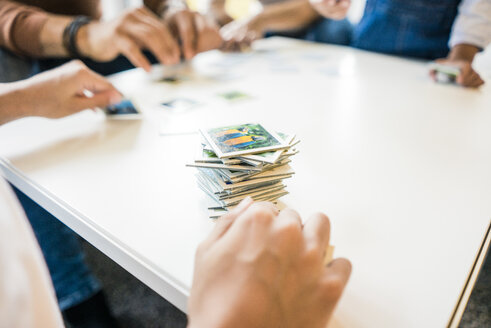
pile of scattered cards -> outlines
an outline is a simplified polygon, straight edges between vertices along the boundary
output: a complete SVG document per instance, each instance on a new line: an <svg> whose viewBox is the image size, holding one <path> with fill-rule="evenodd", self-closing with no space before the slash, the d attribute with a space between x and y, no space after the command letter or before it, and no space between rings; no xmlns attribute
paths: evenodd
<svg viewBox="0 0 491 328"><path fill-rule="evenodd" d="M201 130L200 131L204 139L199 147L194 163L187 165L198 169L197 178L199 187L211 198L210 211L210 218L217 218L240 203L248 195L257 201L269 201L274 202L288 193L282 180L292 177L294 173L289 164L292 156L299 152L294 148L299 142L294 135L274 132L265 128L259 124L244 124L233 126Z"/></svg>

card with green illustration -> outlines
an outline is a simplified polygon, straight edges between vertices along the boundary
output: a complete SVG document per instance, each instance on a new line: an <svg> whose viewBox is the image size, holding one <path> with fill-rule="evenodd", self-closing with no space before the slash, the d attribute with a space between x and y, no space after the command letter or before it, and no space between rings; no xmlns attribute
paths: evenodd
<svg viewBox="0 0 491 328"><path fill-rule="evenodd" d="M235 91L231 91L220 93L219 92L218 96L228 101L232 101L243 100L251 98L252 97L245 93L242 93L244 92L233 90Z"/></svg>
<svg viewBox="0 0 491 328"><path fill-rule="evenodd" d="M277 150L279 151L274 151L249 155L242 156L241 159L257 161L257 162L273 164L277 162L282 154L283 154L285 150ZM295 135L292 134L288 135L284 133L279 132L277 133L288 145L292 145L291 144L295 138Z"/></svg>
<svg viewBox="0 0 491 328"><path fill-rule="evenodd" d="M247 124L235 125L209 129L201 129L200 132L212 148L215 154L220 158L239 157L245 155L255 154L289 148L288 143L284 140L275 132L267 129L260 124L254 123Z"/></svg>

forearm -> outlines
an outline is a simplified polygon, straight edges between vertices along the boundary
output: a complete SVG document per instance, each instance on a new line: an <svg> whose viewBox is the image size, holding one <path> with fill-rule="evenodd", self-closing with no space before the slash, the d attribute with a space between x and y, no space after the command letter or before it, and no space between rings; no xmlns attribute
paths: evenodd
<svg viewBox="0 0 491 328"><path fill-rule="evenodd" d="M30 97L26 93L25 81L19 81L21 82L8 83L4 83L0 84L0 125L7 123L14 120L29 116L29 109L30 107L28 103L30 101Z"/></svg>
<svg viewBox="0 0 491 328"><path fill-rule="evenodd" d="M277 31L297 29L305 27L319 17L317 13L306 0L298 0L296 1L291 1L284 3L280 3L266 6L262 12L257 16L255 20L264 31Z"/></svg>
<svg viewBox="0 0 491 328"><path fill-rule="evenodd" d="M57 15L48 15L48 19L41 30L39 36L41 44L41 57L66 57L69 55L66 49L63 44L63 32L67 26L73 19L73 17Z"/></svg>
<svg viewBox="0 0 491 328"><path fill-rule="evenodd" d="M36 7L31 7L8 1L0 1L0 45L18 54L31 57L66 56L67 54L62 44L62 38L63 30L70 21L70 17L50 14Z"/></svg>
<svg viewBox="0 0 491 328"><path fill-rule="evenodd" d="M475 56L480 50L481 49L476 46L467 44L456 44L451 50L448 56L448 59L455 60L461 60L469 62L472 62Z"/></svg>

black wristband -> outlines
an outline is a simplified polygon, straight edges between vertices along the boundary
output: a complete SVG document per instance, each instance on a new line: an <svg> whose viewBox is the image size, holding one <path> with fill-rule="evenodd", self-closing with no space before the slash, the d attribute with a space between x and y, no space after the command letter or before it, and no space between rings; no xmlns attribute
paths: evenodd
<svg viewBox="0 0 491 328"><path fill-rule="evenodd" d="M91 18L84 16L77 16L74 20L67 25L64 30L62 40L64 48L66 49L70 56L74 58L78 58L82 57L77 46L76 41L76 37L77 33L81 27L91 22Z"/></svg>

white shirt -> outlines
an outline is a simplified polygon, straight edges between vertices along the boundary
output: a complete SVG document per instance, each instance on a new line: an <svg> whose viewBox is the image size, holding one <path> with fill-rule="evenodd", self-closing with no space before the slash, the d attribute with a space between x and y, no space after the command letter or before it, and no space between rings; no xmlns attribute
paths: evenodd
<svg viewBox="0 0 491 328"><path fill-rule="evenodd" d="M459 13L454 23L449 43L450 48L451 48L458 44L468 44L476 46L483 49L491 43L491 0L463 0L459 8Z"/></svg>
<svg viewBox="0 0 491 328"><path fill-rule="evenodd" d="M22 210L18 201L11 190L2 178L0 178L0 328L52 328L63 327L63 322L57 304L50 278L40 250L32 230Z"/></svg>

